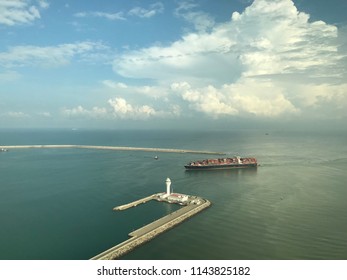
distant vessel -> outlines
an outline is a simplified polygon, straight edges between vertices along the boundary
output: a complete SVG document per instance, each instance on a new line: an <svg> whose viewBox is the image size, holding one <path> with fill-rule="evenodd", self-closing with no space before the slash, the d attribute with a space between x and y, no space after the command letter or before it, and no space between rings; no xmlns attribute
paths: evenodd
<svg viewBox="0 0 347 280"><path fill-rule="evenodd" d="M257 167L258 165L257 160L254 158L242 158L238 156L230 158L226 158L208 159L197 161L191 162L186 165L185 166L186 169L191 170L198 170L219 169L244 168Z"/></svg>
<svg viewBox="0 0 347 280"><path fill-rule="evenodd" d="M8 150L9 149L2 148L1 147L0 152L7 152Z"/></svg>

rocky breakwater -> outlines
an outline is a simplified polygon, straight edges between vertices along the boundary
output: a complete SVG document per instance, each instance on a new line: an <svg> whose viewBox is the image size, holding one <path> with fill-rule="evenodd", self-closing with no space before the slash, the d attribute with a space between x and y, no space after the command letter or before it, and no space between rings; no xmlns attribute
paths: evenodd
<svg viewBox="0 0 347 280"><path fill-rule="evenodd" d="M182 153L203 154L220 155L224 155L225 153L209 151L194 150L180 149L158 148L135 147L113 146L106 146L84 145L5 145L1 146L0 145L0 149L4 149L8 150L13 149L55 149L65 148L84 149L108 150L119 151L142 151L149 152L170 153Z"/></svg>
<svg viewBox="0 0 347 280"><path fill-rule="evenodd" d="M189 196L189 200L187 201L185 206L178 210L138 229L128 234L131 238L99 254L92 258L94 260L107 260L116 259L127 253L131 251L137 247L149 241L158 235L174 227L207 208L211 205L211 202L205 199L199 197L193 196L195 197ZM165 200L159 200L161 194L150 196L159 201L166 202ZM120 206L113 209L119 210L123 210Z"/></svg>

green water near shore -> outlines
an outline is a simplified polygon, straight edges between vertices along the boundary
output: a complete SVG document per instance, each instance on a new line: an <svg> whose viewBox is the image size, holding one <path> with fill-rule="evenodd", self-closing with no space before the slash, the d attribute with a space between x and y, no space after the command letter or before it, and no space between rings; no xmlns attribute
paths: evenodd
<svg viewBox="0 0 347 280"><path fill-rule="evenodd" d="M165 131L60 131L1 130L0 135L0 145L52 144L103 145L209 150L256 157L261 165L258 169L208 171L208 172L185 171L183 165L192 160L201 159L204 155L154 153L138 151L114 151L67 149L36 149L14 150L0 154L0 259L87 259L127 239L129 232L178 209L176 205L152 202L124 211L112 211L113 207L165 190L165 179L170 176L174 191L204 197L213 203L212 207L128 254L123 259L347 259L347 174L347 135L342 132L291 132L271 131L268 136L262 131L209 132ZM153 159L156 154L160 160Z"/></svg>

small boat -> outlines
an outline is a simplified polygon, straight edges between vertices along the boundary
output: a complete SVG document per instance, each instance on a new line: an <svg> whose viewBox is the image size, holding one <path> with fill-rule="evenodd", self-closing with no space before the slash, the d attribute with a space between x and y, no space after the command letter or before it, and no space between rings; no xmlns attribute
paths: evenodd
<svg viewBox="0 0 347 280"><path fill-rule="evenodd" d="M0 151L3 152L7 152L9 150L5 148L1 148Z"/></svg>
<svg viewBox="0 0 347 280"><path fill-rule="evenodd" d="M195 161L189 163L184 167L188 170L200 170L221 169L242 168L258 167L257 159L250 157L243 158L238 156L230 158L229 158L227 158L207 159L203 160Z"/></svg>

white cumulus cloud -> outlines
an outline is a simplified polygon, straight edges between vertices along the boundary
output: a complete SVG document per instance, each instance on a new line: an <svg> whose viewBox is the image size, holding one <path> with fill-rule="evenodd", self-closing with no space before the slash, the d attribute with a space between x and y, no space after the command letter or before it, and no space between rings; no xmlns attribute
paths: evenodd
<svg viewBox="0 0 347 280"><path fill-rule="evenodd" d="M37 5L32 5L32 1L26 0L0 0L0 24L11 26L22 24L29 24L41 17L40 13L40 9L46 9L50 5L46 1L42 0L37 1Z"/></svg>
<svg viewBox="0 0 347 280"><path fill-rule="evenodd" d="M310 113L331 114L333 107L339 104L346 104L347 97L346 88L346 50L343 46L343 37L346 32L322 21L312 21L307 13L298 11L292 0L256 0L242 12L233 12L229 21L222 23L217 23L205 13L197 10L198 6L191 2L181 2L176 11L176 15L194 24L196 31L184 34L179 40L166 45L155 45L142 49L126 51L114 61L113 68L116 73L129 78L149 78L161 85L171 85L172 101L178 96L193 110L205 113L214 117L231 116L236 115L243 116L278 117L285 114L295 117ZM340 116L345 114L341 111Z"/></svg>
<svg viewBox="0 0 347 280"><path fill-rule="evenodd" d="M282 91L278 88L274 87L271 83L265 82L260 83L253 80L244 79L243 80L231 85L225 85L219 88L216 88L211 85L203 88L192 88L187 82L179 83L175 83L171 85L172 90L178 93L184 100L189 102L190 106L196 110L207 114L214 118L225 115L254 115L266 117L272 117L287 113L297 113L298 111L289 100L287 100Z"/></svg>
<svg viewBox="0 0 347 280"><path fill-rule="evenodd" d="M138 106L134 106L129 103L123 98L115 97L117 98L109 99L108 103L112 107L114 115L122 119L139 119L148 118L156 115L158 113L150 106L146 105Z"/></svg>
<svg viewBox="0 0 347 280"><path fill-rule="evenodd" d="M86 118L84 117L91 118L103 118L107 117L107 113L108 113L106 108L94 107L91 109L90 110L86 109L80 105L79 106L72 108L71 109L67 108L62 109L62 114L65 116L72 118L80 118L78 117Z"/></svg>
<svg viewBox="0 0 347 280"><path fill-rule="evenodd" d="M190 1L183 1L178 3L178 6L175 11L175 15L181 18L182 18L193 25L196 31L203 32L207 31L215 25L215 21L214 20L210 15L205 12L200 11L196 9L200 6Z"/></svg>
<svg viewBox="0 0 347 280"><path fill-rule="evenodd" d="M161 2L157 2L152 4L151 4L149 8L147 9L142 7L138 7L138 6L131 9L128 13L128 14L132 16L136 16L142 18L150 18L164 11L164 6Z"/></svg>

